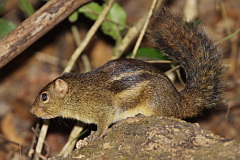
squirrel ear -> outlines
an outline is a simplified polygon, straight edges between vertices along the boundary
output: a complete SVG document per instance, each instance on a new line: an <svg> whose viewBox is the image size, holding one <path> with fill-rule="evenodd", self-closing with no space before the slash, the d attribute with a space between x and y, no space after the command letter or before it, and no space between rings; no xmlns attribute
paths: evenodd
<svg viewBox="0 0 240 160"><path fill-rule="evenodd" d="M61 79L57 79L55 82L55 90L58 95L60 95L60 97L63 97L67 94L68 90L68 86L67 82Z"/></svg>

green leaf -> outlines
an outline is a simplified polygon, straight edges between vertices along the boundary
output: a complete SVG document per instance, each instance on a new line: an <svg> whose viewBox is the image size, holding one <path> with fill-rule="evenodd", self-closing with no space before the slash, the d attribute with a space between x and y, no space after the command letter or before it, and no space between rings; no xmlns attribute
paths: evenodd
<svg viewBox="0 0 240 160"><path fill-rule="evenodd" d="M78 20L78 12L73 12L68 18L70 22L74 23L75 22Z"/></svg>
<svg viewBox="0 0 240 160"><path fill-rule="evenodd" d="M31 3L27 0L19 0L19 4L20 8L23 12L27 14L27 16L31 16L35 11Z"/></svg>
<svg viewBox="0 0 240 160"><path fill-rule="evenodd" d="M1 39L7 34L10 32L16 27L14 23L13 25L13 23L2 18L0 18L0 39Z"/></svg>
<svg viewBox="0 0 240 160"><path fill-rule="evenodd" d="M122 37L121 35L125 29L126 21L126 14L124 10L118 3L114 3L107 16L107 20L109 21L105 21L102 25L101 29L103 32L105 34L110 36L118 42L116 43L120 43L122 39Z"/></svg>
<svg viewBox="0 0 240 160"><path fill-rule="evenodd" d="M166 56L161 52L158 50L154 48L146 47L142 48L140 48L138 49L136 57L141 59L145 59L149 60L151 59L166 60L167 58L167 56ZM131 57L132 53L131 53L127 56L130 57Z"/></svg>
<svg viewBox="0 0 240 160"><path fill-rule="evenodd" d="M97 19L99 14L102 12L103 8L103 7L99 5L99 4L95 2L90 2L92 3L89 3L80 8L79 7L79 11L78 9L79 13L83 13L84 15L92 20L96 20Z"/></svg>
<svg viewBox="0 0 240 160"><path fill-rule="evenodd" d="M126 14L124 10L119 4L115 3L114 3L108 14L106 18L106 21L101 25L101 29L103 32L105 34L111 37L117 41L117 43L120 43L122 39L122 38L121 34L124 32L126 23ZM104 8L97 3L93 2L89 3L90 4L85 5L78 10L79 12L84 14L87 17L93 20L96 20L103 9Z"/></svg>

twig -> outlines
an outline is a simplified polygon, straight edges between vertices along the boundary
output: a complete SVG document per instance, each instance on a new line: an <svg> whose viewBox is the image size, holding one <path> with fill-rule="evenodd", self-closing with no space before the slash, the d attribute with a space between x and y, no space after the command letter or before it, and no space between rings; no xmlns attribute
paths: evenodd
<svg viewBox="0 0 240 160"><path fill-rule="evenodd" d="M73 36L75 42L78 47L81 43L81 37L79 36L79 32L77 26L75 25L74 24L71 28L71 29Z"/></svg>
<svg viewBox="0 0 240 160"><path fill-rule="evenodd" d="M150 10L149 10L147 18L145 23L143 27L141 33L140 31L140 35L138 39L134 48L132 57L130 58L135 58L136 56L137 51L139 47L145 33L149 22L152 15L157 2L157 0L153 0Z"/></svg>
<svg viewBox="0 0 240 160"><path fill-rule="evenodd" d="M41 159L42 160L46 160L48 159L44 156L40 154L36 154L39 160L40 157ZM34 160L36 160L35 158Z"/></svg>
<svg viewBox="0 0 240 160"><path fill-rule="evenodd" d="M80 46L81 42L81 39L80 34L76 26L74 24L71 28L74 39L75 42L77 46ZM87 72L91 70L91 66L88 56L86 56L85 54L81 56L81 59L84 65L84 70L81 72Z"/></svg>
<svg viewBox="0 0 240 160"><path fill-rule="evenodd" d="M115 0L109 0L107 7L106 5L102 12L99 16L98 18L88 32L85 38L82 42L81 44L75 51L71 57L67 66L64 71L65 72L70 72L74 65L77 59L90 41L102 23L110 9L114 1Z"/></svg>
<svg viewBox="0 0 240 160"><path fill-rule="evenodd" d="M198 15L198 7L197 9L198 5L197 7L198 0L186 0L184 8L184 17L185 17L187 21L191 21L195 19Z"/></svg>
<svg viewBox="0 0 240 160"><path fill-rule="evenodd" d="M173 63L173 61L169 60L150 60L145 62L149 63Z"/></svg>
<svg viewBox="0 0 240 160"><path fill-rule="evenodd" d="M67 142L61 151L59 155L60 156L66 157L68 154L69 153L73 150L77 141L77 138L80 132L82 132L84 126L83 123L77 122L77 123L72 130L70 134L69 138Z"/></svg>
<svg viewBox="0 0 240 160"><path fill-rule="evenodd" d="M180 69L176 69L177 76L179 80L183 87L184 86L185 88L186 85L181 76ZM180 67L179 66L179 68L180 68Z"/></svg>
<svg viewBox="0 0 240 160"><path fill-rule="evenodd" d="M146 16L142 17L137 23L137 24L130 28L124 37L122 41L122 43L117 46L116 47L114 50L113 55L111 59L115 59L120 57L126 49L140 32L140 31L144 24L146 20Z"/></svg>
<svg viewBox="0 0 240 160"><path fill-rule="evenodd" d="M171 69L165 72L166 75L169 74L174 71L180 68L179 64L178 66L174 67Z"/></svg>
<svg viewBox="0 0 240 160"><path fill-rule="evenodd" d="M87 55L85 54L81 56L81 60L82 60L84 67L83 73L84 71L84 73L87 72L91 71L91 64L89 59Z"/></svg>
<svg viewBox="0 0 240 160"><path fill-rule="evenodd" d="M30 148L28 152L28 157L31 158L32 158L35 151L34 147L37 142L37 140L39 136L38 134L40 129L39 128L39 123L37 123L36 127L32 129L34 133L32 141Z"/></svg>
<svg viewBox="0 0 240 160"><path fill-rule="evenodd" d="M52 0L50 1L49 1L42 7L37 11L30 17L24 21L14 30L0 41L0 68L1 68L18 55L32 44L46 33L55 26L63 20L75 10L84 4L91 1L92 0Z"/></svg>
<svg viewBox="0 0 240 160"><path fill-rule="evenodd" d="M36 148L36 150L35 154L34 159L37 160L39 159L39 155L41 155L42 150L45 138L47 133L49 122L49 120L44 120L44 124L42 126L39 136Z"/></svg>

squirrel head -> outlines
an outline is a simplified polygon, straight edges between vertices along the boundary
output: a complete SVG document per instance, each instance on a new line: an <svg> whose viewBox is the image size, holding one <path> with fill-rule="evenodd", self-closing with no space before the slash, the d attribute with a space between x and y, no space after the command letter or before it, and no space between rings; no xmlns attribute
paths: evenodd
<svg viewBox="0 0 240 160"><path fill-rule="evenodd" d="M57 79L45 86L40 92L36 98L32 106L31 107L31 112L37 116L38 117L45 119L56 118L54 117L61 116L62 111L60 106L63 104L65 96L68 92L69 87L68 86L67 82L61 79Z"/></svg>

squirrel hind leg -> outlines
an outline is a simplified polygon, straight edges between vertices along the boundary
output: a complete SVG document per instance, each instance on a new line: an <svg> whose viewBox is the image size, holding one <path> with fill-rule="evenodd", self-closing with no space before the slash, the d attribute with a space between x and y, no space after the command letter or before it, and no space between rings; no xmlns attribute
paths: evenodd
<svg viewBox="0 0 240 160"><path fill-rule="evenodd" d="M177 118L181 118L183 114L183 112L180 101L181 101L181 95L173 85L168 78L164 78L165 76L160 79L161 80L156 81L150 86L147 87L150 89L145 91L150 93L145 95L149 95L149 97L147 97L146 106L150 106L149 107L152 111L154 114L152 115L162 116L173 117Z"/></svg>

